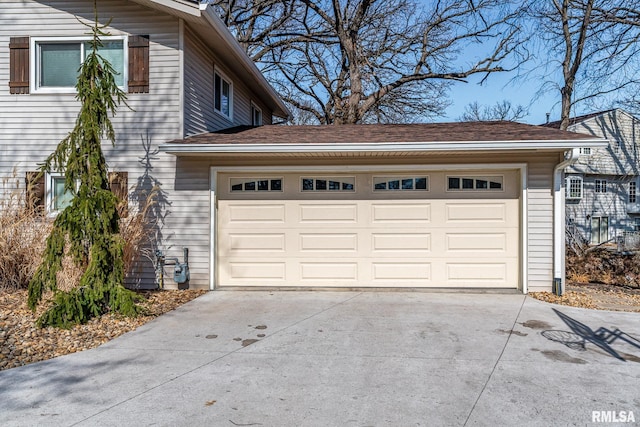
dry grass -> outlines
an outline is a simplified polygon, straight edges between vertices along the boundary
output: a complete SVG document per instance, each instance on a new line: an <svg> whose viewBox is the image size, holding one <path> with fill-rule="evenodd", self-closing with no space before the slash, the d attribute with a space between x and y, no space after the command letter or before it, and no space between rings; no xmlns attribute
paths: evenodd
<svg viewBox="0 0 640 427"><path fill-rule="evenodd" d="M0 199L0 289L5 290L23 289L27 287L30 280L38 267L48 234L51 229L51 222L43 217L41 210L27 206L24 199L24 192L10 191L7 197Z"/></svg>
<svg viewBox="0 0 640 427"><path fill-rule="evenodd" d="M17 187L5 192L6 197L0 196L0 291L7 291L26 289L41 261L47 239L52 227L53 219L45 215L42 208L30 207L25 198L25 192ZM141 210L129 210L128 215L121 219L120 233L125 243L124 250L125 272L129 274L136 274L133 270L139 256L150 243L153 236L153 221L149 213L155 202L155 194L153 190L147 197L146 202ZM67 291L77 286L83 270L75 265L68 255L63 261L64 268L58 274L58 289ZM125 207L121 206L121 214Z"/></svg>

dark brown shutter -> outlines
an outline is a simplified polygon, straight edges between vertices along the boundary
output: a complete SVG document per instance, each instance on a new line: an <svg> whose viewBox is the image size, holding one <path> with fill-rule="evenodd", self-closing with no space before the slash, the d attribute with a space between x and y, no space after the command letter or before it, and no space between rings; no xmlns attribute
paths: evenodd
<svg viewBox="0 0 640 427"><path fill-rule="evenodd" d="M149 35L142 35L140 36L130 36L128 44L129 54L129 68L128 89L129 93L149 93Z"/></svg>
<svg viewBox="0 0 640 427"><path fill-rule="evenodd" d="M11 94L29 94L29 37L12 37L9 42L10 58L9 86Z"/></svg>
<svg viewBox="0 0 640 427"><path fill-rule="evenodd" d="M108 176L109 184L111 191L115 194L119 201L118 206L118 211L121 218L126 218L128 215L128 172L109 172Z"/></svg>
<svg viewBox="0 0 640 427"><path fill-rule="evenodd" d="M26 173L25 181L26 183L26 202L28 207L32 209L40 209L44 207L45 201L45 177L43 173L38 171L30 171Z"/></svg>

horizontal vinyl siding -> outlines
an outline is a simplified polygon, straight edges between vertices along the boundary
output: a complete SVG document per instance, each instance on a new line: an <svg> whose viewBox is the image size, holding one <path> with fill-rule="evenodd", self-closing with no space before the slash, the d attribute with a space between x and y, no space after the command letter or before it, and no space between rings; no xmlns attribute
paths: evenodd
<svg viewBox="0 0 640 427"><path fill-rule="evenodd" d="M553 278L553 171L555 166L560 160L557 155L550 155L530 159L528 165L528 189L527 193L528 203L528 211L527 215L528 227L528 283L529 290L551 290Z"/></svg>
<svg viewBox="0 0 640 427"><path fill-rule="evenodd" d="M236 126L245 125L250 125L252 121L250 105L252 101L262 109L264 124L271 123L271 112L258 100L254 98L247 86L232 73L228 69L223 61L218 58L190 28L186 26L184 39L185 87L184 102L185 122L184 137L206 132L211 132ZM232 104L233 112L231 120L214 110L213 89L213 78L214 70L219 72L231 81L233 89L233 99Z"/></svg>
<svg viewBox="0 0 640 427"><path fill-rule="evenodd" d="M110 170L128 171L128 184L133 190L130 202L131 207L137 206L136 193L147 191L154 186L160 187L159 216L165 219L156 231L158 238L158 248L163 250L166 256L182 258L182 247L190 248L191 287L208 288L209 239L204 221L208 224L208 191L191 191L182 181L176 182L175 157L158 151L158 144L181 137L179 22L176 18L147 9L128 1L99 1L98 6L101 23L113 17L109 33L114 34L150 35L150 93L127 94L130 109L121 104L113 121L117 138L116 147L104 140L103 148ZM0 31L0 177L11 182L7 187L23 186L25 171L34 170L74 126L79 106L73 94L49 95L35 94L10 96L8 88L9 38L15 36L63 36L84 35L88 29L77 22L73 14L89 19L93 16L92 1L50 1L45 4L21 0L2 3L2 25ZM151 261L142 257L143 271L141 278L146 286L153 284L154 274ZM196 182L198 190L202 187L208 188L208 180ZM172 285L171 270L168 266L166 285ZM192 213L204 210L202 217L195 221ZM11 178L15 169L16 178Z"/></svg>

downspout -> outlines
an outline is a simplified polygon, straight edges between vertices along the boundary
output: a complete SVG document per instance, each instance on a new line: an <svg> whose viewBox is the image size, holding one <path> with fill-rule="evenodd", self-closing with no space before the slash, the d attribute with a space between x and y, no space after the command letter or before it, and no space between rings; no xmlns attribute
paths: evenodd
<svg viewBox="0 0 640 427"><path fill-rule="evenodd" d="M565 288L565 195L563 189L563 181L564 169L577 161L579 154L578 149L572 149L565 152L565 160L558 164L554 169L554 184L553 207L553 269L554 273L553 286L553 292L557 295L563 295Z"/></svg>

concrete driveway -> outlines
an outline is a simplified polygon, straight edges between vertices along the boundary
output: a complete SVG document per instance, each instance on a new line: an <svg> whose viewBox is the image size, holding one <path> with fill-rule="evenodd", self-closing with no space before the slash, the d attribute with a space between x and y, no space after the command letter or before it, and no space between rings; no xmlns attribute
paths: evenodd
<svg viewBox="0 0 640 427"><path fill-rule="evenodd" d="M392 292L254 292L212 292L96 349L6 371L0 372L0 425L163 426L335 426L592 425L592 421L640 421L640 341L640 314L603 312L554 306L517 294L418 293Z"/></svg>

